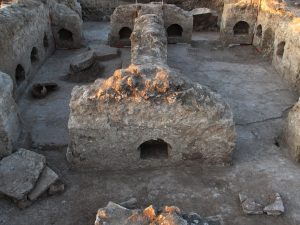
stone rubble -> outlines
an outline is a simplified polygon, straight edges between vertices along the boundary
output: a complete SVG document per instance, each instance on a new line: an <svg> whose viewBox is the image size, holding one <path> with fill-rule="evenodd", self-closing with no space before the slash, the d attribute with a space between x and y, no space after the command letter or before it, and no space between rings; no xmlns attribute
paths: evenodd
<svg viewBox="0 0 300 225"><path fill-rule="evenodd" d="M70 65L68 76L70 80L77 81L93 81L98 78L99 78L99 74L100 74L104 67L101 63L103 61L114 59L119 57L120 56L120 52L115 48L110 47L102 45L90 44L87 51L79 54L74 57L71 62Z"/></svg>
<svg viewBox="0 0 300 225"><path fill-rule="evenodd" d="M271 203L267 205L265 205L258 203L252 198L250 198L246 195L240 192L239 197L243 211L245 214L250 215L261 215L265 213L266 214L270 216L278 216L284 213L285 210L282 199L279 193L275 193Z"/></svg>
<svg viewBox="0 0 300 225"><path fill-rule="evenodd" d="M153 206L152 205L144 209L133 209L131 210L113 202L109 202L107 206L98 210L96 217L95 225L154 225L152 224L159 225L223 225L222 217L218 216L203 218L199 215L195 213L184 214L178 207L174 206L166 206L161 209L158 209Z"/></svg>
<svg viewBox="0 0 300 225"><path fill-rule="evenodd" d="M29 206L51 187L59 178L57 174L51 169L46 165L46 159L43 155L24 149L19 149L18 151L4 158L0 162L0 194L8 197L17 203L18 208L25 208ZM52 194L56 192L52 190Z"/></svg>
<svg viewBox="0 0 300 225"><path fill-rule="evenodd" d="M46 166L42 173L41 174L39 179L34 188L30 193L28 196L29 200L33 201L35 200L43 194L52 184L58 180L58 176L53 170Z"/></svg>
<svg viewBox="0 0 300 225"><path fill-rule="evenodd" d="M51 185L50 186L48 190L48 194L51 195L59 194L63 192L65 188L65 187L64 183L60 180L57 180L56 182Z"/></svg>
<svg viewBox="0 0 300 225"><path fill-rule="evenodd" d="M124 207L129 209L133 209L137 207L137 199L135 198L130 198L130 199L124 202L118 204Z"/></svg>
<svg viewBox="0 0 300 225"><path fill-rule="evenodd" d="M239 198L242 206L243 212L249 215L256 215L263 214L263 205L260 204L256 202L255 201L253 198L249 198L245 195L243 194L239 194Z"/></svg>
<svg viewBox="0 0 300 225"><path fill-rule="evenodd" d="M275 194L275 198L274 202L266 206L263 210L263 211L268 214L266 215L274 216L278 216L284 213L285 210L282 199L279 193L277 193Z"/></svg>
<svg viewBox="0 0 300 225"><path fill-rule="evenodd" d="M21 200L25 198L33 189L38 179L46 164L46 158L39 154L23 149L19 149L17 152L11 155L4 158L0 161L0 192L3 194L16 200Z"/></svg>

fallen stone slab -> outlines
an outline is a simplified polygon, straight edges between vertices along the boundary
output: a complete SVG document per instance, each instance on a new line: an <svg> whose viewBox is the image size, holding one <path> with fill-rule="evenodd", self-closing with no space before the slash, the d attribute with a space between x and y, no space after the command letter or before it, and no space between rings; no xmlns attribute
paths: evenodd
<svg viewBox="0 0 300 225"><path fill-rule="evenodd" d="M133 209L137 207L137 199L135 198L130 198L130 199L126 201L119 204L120 205L128 209Z"/></svg>
<svg viewBox="0 0 300 225"><path fill-rule="evenodd" d="M11 155L4 158L0 161L0 193L1 193L16 200L21 200L25 198L27 194L31 192L35 185L39 177L45 166L46 160L44 156L28 150L24 149L19 149L18 151Z"/></svg>
<svg viewBox="0 0 300 225"><path fill-rule="evenodd" d="M264 213L263 209L263 205L260 204L256 202L253 198L249 198L244 194L239 194L239 196L242 208L244 213L250 215L259 215Z"/></svg>
<svg viewBox="0 0 300 225"><path fill-rule="evenodd" d="M87 69L93 65L95 61L94 58L94 52L92 51L86 51L88 52L84 52L75 56L72 61L70 65L70 74L75 73L86 70Z"/></svg>
<svg viewBox="0 0 300 225"><path fill-rule="evenodd" d="M28 196L29 200L34 201L44 193L46 192L49 187L57 181L59 177L58 176L53 170L46 166L41 174L39 179L34 188L30 193Z"/></svg>
<svg viewBox="0 0 300 225"><path fill-rule="evenodd" d="M285 210L282 199L279 193L276 193L275 196L274 202L273 202L265 207L264 207L263 211L268 215L273 216L278 216L284 213Z"/></svg>
<svg viewBox="0 0 300 225"><path fill-rule="evenodd" d="M120 53L121 53L119 49L115 48L105 45L94 44L90 44L88 48L94 52L94 59L97 61L104 61L114 59L120 57Z"/></svg>

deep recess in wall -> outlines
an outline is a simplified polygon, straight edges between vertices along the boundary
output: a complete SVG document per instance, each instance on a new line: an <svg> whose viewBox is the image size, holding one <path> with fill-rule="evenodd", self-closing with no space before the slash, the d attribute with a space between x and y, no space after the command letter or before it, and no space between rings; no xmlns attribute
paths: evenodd
<svg viewBox="0 0 300 225"><path fill-rule="evenodd" d="M143 159L164 159L168 158L168 156L169 144L164 141L160 139L156 140L150 140L145 142L140 145L138 149L140 152L140 158Z"/></svg>
<svg viewBox="0 0 300 225"><path fill-rule="evenodd" d="M17 65L15 72L15 78L17 86L19 86L25 79L25 71L22 65L18 64L20 65Z"/></svg>
<svg viewBox="0 0 300 225"><path fill-rule="evenodd" d="M72 42L73 40L73 33L70 31L66 29L63 28L58 31L59 37L60 40L63 41L67 41Z"/></svg>
<svg viewBox="0 0 300 225"><path fill-rule="evenodd" d="M249 34L249 24L247 22L243 21L238 21L240 22L236 23L233 29L234 33L234 35L242 35Z"/></svg>
<svg viewBox="0 0 300 225"><path fill-rule="evenodd" d="M262 25L258 25L256 31L256 36L260 38L262 37Z"/></svg>
<svg viewBox="0 0 300 225"><path fill-rule="evenodd" d="M277 47L277 53L276 51L277 55L278 56L281 58L282 58L284 54L285 42L283 41L284 42L280 42Z"/></svg>
<svg viewBox="0 0 300 225"><path fill-rule="evenodd" d="M131 29L127 27L123 27L119 32L119 36L120 40L122 40L129 39L131 35L132 31Z"/></svg>
<svg viewBox="0 0 300 225"><path fill-rule="evenodd" d="M48 38L46 34L44 34L43 43L44 48L48 48L49 47L49 43Z"/></svg>
<svg viewBox="0 0 300 225"><path fill-rule="evenodd" d="M38 51L36 47L33 47L31 53L30 57L31 61L31 63L35 63L38 62Z"/></svg>
<svg viewBox="0 0 300 225"><path fill-rule="evenodd" d="M181 37L183 32L183 29L180 25L176 24L172 24L174 25L170 25L167 29L167 33L169 37Z"/></svg>

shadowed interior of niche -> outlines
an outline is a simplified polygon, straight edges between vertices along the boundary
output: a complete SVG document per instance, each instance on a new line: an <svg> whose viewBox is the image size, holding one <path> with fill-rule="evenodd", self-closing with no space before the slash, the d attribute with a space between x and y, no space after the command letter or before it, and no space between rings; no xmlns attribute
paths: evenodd
<svg viewBox="0 0 300 225"><path fill-rule="evenodd" d="M138 149L140 152L140 158L143 159L167 159L169 155L169 149L171 148L169 144L164 141L160 139L154 140L152 139L141 144Z"/></svg>

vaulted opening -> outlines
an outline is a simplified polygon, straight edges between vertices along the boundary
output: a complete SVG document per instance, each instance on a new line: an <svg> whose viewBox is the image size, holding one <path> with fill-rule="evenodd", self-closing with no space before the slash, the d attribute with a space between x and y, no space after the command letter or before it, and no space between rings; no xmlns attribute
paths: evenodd
<svg viewBox="0 0 300 225"><path fill-rule="evenodd" d="M66 29L63 28L58 31L59 37L60 40L63 41L71 41L69 42L73 41L73 33L70 31Z"/></svg>
<svg viewBox="0 0 300 225"><path fill-rule="evenodd" d="M274 51L274 45L275 35L272 29L271 28L267 28L263 33L262 42L262 47L263 51L266 56L272 56Z"/></svg>
<svg viewBox="0 0 300 225"><path fill-rule="evenodd" d="M44 48L48 48L49 47L49 43L48 38L46 34L44 34L43 43Z"/></svg>
<svg viewBox="0 0 300 225"><path fill-rule="evenodd" d="M250 28L248 23L244 21L238 21L240 22L236 23L233 29L234 33L234 35L244 35L249 34L249 28Z"/></svg>
<svg viewBox="0 0 300 225"><path fill-rule="evenodd" d="M260 38L262 37L262 25L258 25L256 29L256 36Z"/></svg>
<svg viewBox="0 0 300 225"><path fill-rule="evenodd" d="M31 53L30 57L31 61L31 63L35 63L38 62L39 58L38 57L38 51L36 47L33 47Z"/></svg>
<svg viewBox="0 0 300 225"><path fill-rule="evenodd" d="M219 30L218 25L218 16L215 15L211 13L203 13L205 14L194 15L193 18L193 30L196 31L217 31Z"/></svg>
<svg viewBox="0 0 300 225"><path fill-rule="evenodd" d="M174 25L170 25L167 29L167 35L170 37L181 37L183 32L183 28L180 25L176 24L172 24Z"/></svg>
<svg viewBox="0 0 300 225"><path fill-rule="evenodd" d="M22 65L18 64L15 71L15 78L17 86L19 86L25 79L25 71Z"/></svg>
<svg viewBox="0 0 300 225"><path fill-rule="evenodd" d="M130 38L132 31L131 29L127 27L123 27L119 32L119 36L120 40L126 40Z"/></svg>
<svg viewBox="0 0 300 225"><path fill-rule="evenodd" d="M154 140L152 139L141 144L138 149L140 152L140 158L143 159L164 159L168 158L170 145L164 141L160 139Z"/></svg>
<svg viewBox="0 0 300 225"><path fill-rule="evenodd" d="M278 55L281 59L282 58L284 54L284 50L286 42L285 44L284 40L283 42L280 42L277 46L277 53L276 51L277 57Z"/></svg>

